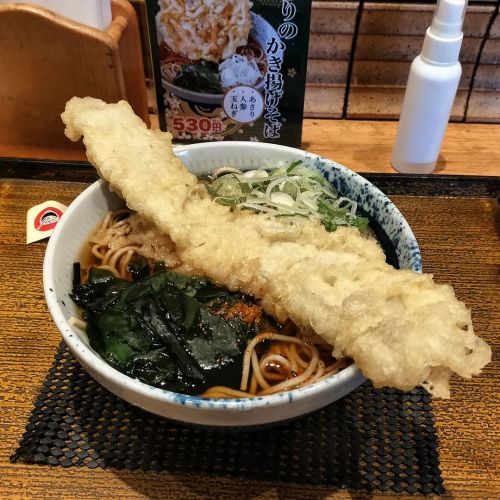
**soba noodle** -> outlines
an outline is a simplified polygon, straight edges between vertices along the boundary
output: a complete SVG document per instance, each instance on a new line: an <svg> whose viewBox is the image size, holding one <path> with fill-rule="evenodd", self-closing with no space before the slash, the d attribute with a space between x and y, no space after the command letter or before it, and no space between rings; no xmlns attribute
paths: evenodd
<svg viewBox="0 0 500 500"><path fill-rule="evenodd" d="M153 225L137 214L132 213L127 209L108 213L97 230L89 238L90 249L93 261L90 265L111 271L117 277L129 280L131 276L126 267L135 256L140 255L148 259L151 269L154 261L163 261L168 268L177 268L178 272L192 273L192 269L182 266L175 252L175 246L168 236L159 234ZM87 273L82 276L83 280L87 280L88 268Z"/></svg>
<svg viewBox="0 0 500 500"><path fill-rule="evenodd" d="M345 360L337 361L331 355L332 347L325 344L315 344L309 340L302 339L295 325L289 322L281 328L261 332L248 343L243 358L243 367L239 390L223 386L214 386L205 391L201 396L213 398L236 398L268 395L301 387L324 379L336 373L348 364ZM99 227L89 238L91 261L88 266L82 267L83 280L86 281L90 266L108 270L117 277L130 280L131 276L127 268L130 262L138 255L147 257L151 270L155 261L164 261L166 266L182 274L195 274L195 270L182 265L175 253L175 247L169 237L158 233L154 226L139 215L126 210L120 210L113 212L109 212ZM80 328L86 327L82 321L75 318Z"/></svg>
<svg viewBox="0 0 500 500"><path fill-rule="evenodd" d="M236 50L236 54L246 56L248 60L254 60L260 72L264 75L267 73L267 60L266 55L264 51L256 41L250 38L247 45L240 47Z"/></svg>
<svg viewBox="0 0 500 500"><path fill-rule="evenodd" d="M161 48L161 69L162 77L166 79L169 82L173 82L179 74L181 70L182 65L193 64L193 61L181 55L177 54L164 45Z"/></svg>
<svg viewBox="0 0 500 500"><path fill-rule="evenodd" d="M215 386L202 393L202 397L225 398L264 396L305 386L324 379L336 373L346 365L345 361L338 361L332 358L330 346L327 354L321 357L320 348L311 343L307 343L295 334L281 334L270 332L265 332L259 334L249 342L244 354L242 378L239 390L221 386ZM270 347L259 355L256 348L261 342L271 341ZM295 329L294 324L289 324ZM329 357L329 361L324 360Z"/></svg>
<svg viewBox="0 0 500 500"><path fill-rule="evenodd" d="M161 47L161 73L163 78L167 81L171 83L175 80L180 73L183 65L189 65L198 62L189 59L184 56L177 54L164 44ZM247 44L236 49L236 54L246 57L248 61L254 61L262 76L267 73L267 59L264 51L254 39L250 38Z"/></svg>

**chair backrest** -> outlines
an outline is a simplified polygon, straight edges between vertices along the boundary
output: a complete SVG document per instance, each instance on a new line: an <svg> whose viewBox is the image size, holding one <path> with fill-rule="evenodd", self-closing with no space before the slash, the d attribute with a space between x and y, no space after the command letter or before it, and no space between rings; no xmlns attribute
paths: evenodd
<svg viewBox="0 0 500 500"><path fill-rule="evenodd" d="M63 133L64 128L60 116L68 99L74 96L93 96L112 102L133 97L131 104L135 111L141 118L148 120L147 100L139 35L125 34L130 23L134 27L135 13L129 3L122 0L113 0L114 21L106 32L96 30L54 14L47 10L36 6L19 4L0 5L0 144L16 148L66 150L82 147L67 140ZM127 51L127 66L134 64L136 73L123 69L122 59ZM135 17L135 30L138 21ZM134 60L139 54L139 61Z"/></svg>

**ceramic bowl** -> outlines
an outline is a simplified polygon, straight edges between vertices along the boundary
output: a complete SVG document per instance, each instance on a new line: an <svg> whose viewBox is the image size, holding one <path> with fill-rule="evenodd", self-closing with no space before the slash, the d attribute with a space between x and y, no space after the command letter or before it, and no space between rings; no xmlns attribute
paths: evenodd
<svg viewBox="0 0 500 500"><path fill-rule="evenodd" d="M261 425L291 419L320 408L342 397L360 385L365 379L356 366L352 365L329 378L305 387L279 394L248 399L207 399L175 393L146 385L119 372L110 366L91 349L85 332L71 325L69 319L79 312L69 296L72 284L72 265L77 260L90 233L103 218L107 211L123 206L123 202L111 192L104 181L97 181L78 196L70 205L50 238L45 257L43 273L45 295L50 312L65 342L86 371L102 385L121 398L150 412L179 421L210 426L242 427ZM320 173L333 184L339 192L357 201L360 207L378 223L385 233L398 258L400 267L421 271L421 259L417 243L409 226L400 212L382 192L362 177L337 163L297 149L270 144L246 142L227 142L189 145L176 148L176 152L190 171L201 177L220 166L231 166L243 169L250 169L285 161L300 160Z"/></svg>

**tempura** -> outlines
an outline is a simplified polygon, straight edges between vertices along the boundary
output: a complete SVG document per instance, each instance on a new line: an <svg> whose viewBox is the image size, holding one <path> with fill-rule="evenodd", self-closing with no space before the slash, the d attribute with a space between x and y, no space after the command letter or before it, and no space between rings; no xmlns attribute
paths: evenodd
<svg viewBox="0 0 500 500"><path fill-rule="evenodd" d="M434 283L431 275L396 269L386 264L384 253L375 241L361 235L357 229L341 227L331 234L318 224L307 222L286 226L263 215L241 210L234 210L213 201L204 188L173 153L170 134L148 130L126 102L110 104L91 98L72 98L61 116L66 126L66 135L75 142L83 135L89 160L114 191L123 197L128 207L150 220L174 241L179 259L231 290L239 290L252 295L259 300L267 312L281 322L291 318L304 332L315 332L333 347L334 357L350 356L375 387L390 386L406 390L422 384L436 396L449 397L449 379L453 371L466 379L477 374L491 359L491 348L473 333L470 311L456 297L451 286Z"/></svg>
<svg viewBox="0 0 500 500"><path fill-rule="evenodd" d="M158 26L166 44L173 51L192 60L201 59L218 63L236 53L236 49L247 44L251 24L250 9L252 3L248 0L212 0L208 2L204 0L161 0L158 18Z"/></svg>

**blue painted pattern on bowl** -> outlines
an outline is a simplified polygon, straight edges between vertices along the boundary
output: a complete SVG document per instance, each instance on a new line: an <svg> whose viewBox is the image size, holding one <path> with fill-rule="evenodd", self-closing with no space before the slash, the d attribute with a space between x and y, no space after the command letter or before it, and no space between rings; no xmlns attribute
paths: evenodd
<svg viewBox="0 0 500 500"><path fill-rule="evenodd" d="M227 427L257 426L290 419L318 409L344 396L359 386L365 379L356 366L352 365L328 378L301 388L278 394L248 399L209 399L175 393L146 385L113 369L90 348L86 334L70 323L70 318L78 314L76 307L69 297L72 280L72 263L77 260L88 236L107 211L118 208L123 202L111 192L105 182L99 181L88 188L72 203L59 223L49 242L44 263L44 288L49 310L65 342L82 365L98 382L118 396L148 411L176 420L201 425ZM361 176L332 161L297 149L269 144L241 142L198 144L176 148L176 152L190 171L199 176L206 175L215 168L226 166L248 169L274 165L278 162L300 160L320 172L341 193L356 201L362 209L378 222L394 246L401 267L421 272L421 258L417 242L408 224L397 208L383 193Z"/></svg>

